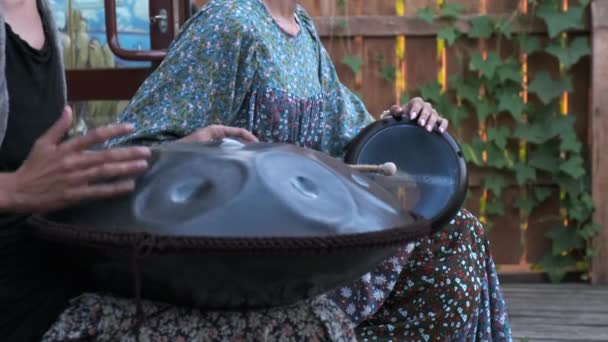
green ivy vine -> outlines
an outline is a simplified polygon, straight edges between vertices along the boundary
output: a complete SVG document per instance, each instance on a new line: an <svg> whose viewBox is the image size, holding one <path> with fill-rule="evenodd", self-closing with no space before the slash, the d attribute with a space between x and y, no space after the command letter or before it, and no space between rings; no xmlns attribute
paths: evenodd
<svg viewBox="0 0 608 342"><path fill-rule="evenodd" d="M547 234L553 245L536 267L546 272L553 281L560 281L568 271L587 271L594 252L590 240L600 229L592 220L593 207L588 170L582 144L575 130L575 116L560 113L560 95L573 90L570 69L590 52L589 38L583 36L568 38L564 33L572 29L584 28L583 13L589 1L581 1L564 12L561 7L561 1L529 1L531 11L526 17L517 13L497 20L489 16L477 16L470 19L470 30L465 33L459 31L453 23L459 19L463 8L456 4L445 6L438 13L430 8L419 10L418 17L428 22L440 19L445 23L438 36L456 49L460 60L468 60L462 72L449 78L447 91L443 92L437 82L419 88L421 96L431 101L458 129L464 121L474 118L486 125L486 137L476 136L461 144L468 162L488 172L483 186L491 195L484 208L488 215L504 215L509 204L518 209L524 218L529 218L534 210L554 195L560 195L563 217ZM524 89L520 52L525 52L528 56L546 52L558 61L562 71L559 77L554 77L546 70L535 71L526 89L532 98L526 104L521 95ZM513 34L513 24L519 20L532 20L538 18L547 26L548 40L533 35ZM466 44L454 45L458 40L491 39L496 40L496 49L484 56L476 49L461 48ZM521 190L518 198L512 203L504 203L501 196L509 183L509 178L513 179ZM503 46L514 46L510 50Z"/></svg>
<svg viewBox="0 0 608 342"><path fill-rule="evenodd" d="M429 7L418 10L418 17L427 23L442 22L439 35L455 53L463 69L449 78L446 92L436 81L425 85L414 91L431 103L449 120L459 136L467 161L486 173L484 187L490 193L483 209L488 216L505 215L508 206L515 207L526 221L537 207L558 195L561 202L561 213L547 219L561 223L552 228L545 236L551 240L552 247L535 267L546 272L552 281L559 281L570 271L588 271L594 252L590 241L600 228L592 220L593 208L588 167L583 146L574 128L576 116L560 113L560 96L565 92L573 92L570 70L584 57L590 54L590 44L587 36L566 36L567 31L584 28L584 11L590 1L582 0L564 12L560 0L529 0L529 12L525 17L518 12L498 18L490 16L475 16L470 18L467 32L459 31L455 22L462 19L463 5L447 3L440 9ZM534 70L526 87L531 99L526 104L522 96L524 86L521 57L522 51L529 56L543 53L554 57L559 64L561 72L557 78L547 70ZM548 37L513 33L516 21L530 21L538 19L546 25ZM473 120L484 123L486 135L463 138L459 132L463 122ZM394 81L394 68L379 55L376 59L379 75L387 81ZM520 188L519 197L510 204L502 200L503 191L513 182ZM358 56L347 55L342 60L356 75L365 62ZM485 39L495 42L485 57L470 41ZM529 222L532 230L535 222ZM405 104L407 97L400 100Z"/></svg>

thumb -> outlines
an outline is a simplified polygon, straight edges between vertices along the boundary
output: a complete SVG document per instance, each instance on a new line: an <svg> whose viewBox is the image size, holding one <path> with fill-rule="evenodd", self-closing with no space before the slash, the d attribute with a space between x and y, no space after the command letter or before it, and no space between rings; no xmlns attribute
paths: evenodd
<svg viewBox="0 0 608 342"><path fill-rule="evenodd" d="M39 140L47 144L51 144L56 145L60 143L69 130L72 124L73 116L71 107L66 106L63 111L61 117L43 134Z"/></svg>

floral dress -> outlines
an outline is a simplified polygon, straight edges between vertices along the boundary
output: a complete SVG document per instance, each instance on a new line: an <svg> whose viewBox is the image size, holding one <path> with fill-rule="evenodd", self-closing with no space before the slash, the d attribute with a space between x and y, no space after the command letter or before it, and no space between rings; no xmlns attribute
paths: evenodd
<svg viewBox="0 0 608 342"><path fill-rule="evenodd" d="M220 341L447 341L511 341L505 305L483 227L473 215L462 209L450 224L434 235L402 247L398 253L349 285L313 299L285 307L243 312L210 312L145 301L139 307L134 300L101 293L88 293L76 298L44 337L45 341L89 340L106 341ZM299 6L295 17L301 29L297 35L289 35L278 26L260 0L212 0L186 24L170 48L167 57L155 72L148 78L118 120L135 125L135 133L112 141L109 145L157 144L178 139L213 123L246 128L262 141L290 143L323 151L336 157L342 157L346 145L360 130L374 120L357 97L340 83L330 57L322 45L310 18Z"/></svg>

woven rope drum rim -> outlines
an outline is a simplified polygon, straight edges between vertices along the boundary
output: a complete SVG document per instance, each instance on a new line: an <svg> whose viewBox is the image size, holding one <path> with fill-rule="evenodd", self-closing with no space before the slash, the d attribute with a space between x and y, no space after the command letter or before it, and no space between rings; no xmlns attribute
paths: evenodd
<svg viewBox="0 0 608 342"><path fill-rule="evenodd" d="M144 248L147 254L157 254L183 252L216 253L238 255L262 254L267 255L309 255L330 254L340 251L359 251L400 246L430 233L430 224L425 220L417 219L410 225L388 229L384 231L326 237L233 238L156 236L146 233L116 233L84 231L77 226L54 222L39 216L32 216L28 222L32 233L37 237L77 245L98 248L106 247L130 250L135 247L139 249Z"/></svg>

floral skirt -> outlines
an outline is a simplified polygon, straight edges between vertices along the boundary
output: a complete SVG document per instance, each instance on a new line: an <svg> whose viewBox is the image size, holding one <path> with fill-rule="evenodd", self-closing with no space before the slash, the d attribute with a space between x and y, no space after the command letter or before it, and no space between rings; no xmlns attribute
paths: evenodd
<svg viewBox="0 0 608 342"><path fill-rule="evenodd" d="M76 341L328 341L512 341L505 305L483 227L473 215L463 209L452 222L439 232L402 248L397 254L352 284L314 299L286 307L247 312L207 312L165 304L143 301L139 315L135 301L101 294L85 294L73 300L71 305L44 336L43 342Z"/></svg>

